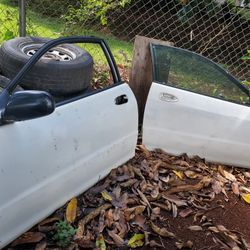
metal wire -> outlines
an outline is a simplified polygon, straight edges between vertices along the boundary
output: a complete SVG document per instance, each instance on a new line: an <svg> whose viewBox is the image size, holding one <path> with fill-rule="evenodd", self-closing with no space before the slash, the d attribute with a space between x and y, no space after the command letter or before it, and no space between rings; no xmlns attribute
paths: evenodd
<svg viewBox="0 0 250 250"><path fill-rule="evenodd" d="M117 8L111 11L107 15L107 25L104 26L97 22L93 15L89 15L84 21L74 20L67 20L66 16L69 12L70 8L79 8L79 3L70 0L60 1L51 1L47 0L39 1L26 0L27 21L27 34L48 37L58 37L64 35L96 35L95 31L99 31L101 35L109 40L110 36L132 43L136 35L141 35L163 40L171 41L175 46L191 50L199 53L211 59L220 64L238 78L244 80L250 80L250 62L241 59L247 52L250 48L250 16L249 1L235 0L167 0L134 0L123 8ZM18 27L9 27L14 18L17 24L18 14L17 9L11 6L9 2L18 2L14 0L0 0L0 12L2 19L2 27L0 31L1 42L6 38L6 31L14 31L13 36L17 35ZM121 55L115 59L122 64L126 61L130 61L122 51L118 51ZM42 25L34 18L35 14L41 17L46 17L46 23ZM49 28L49 24L50 20L57 23L56 27ZM11 16L11 22L7 21ZM62 2L61 6L58 2Z"/></svg>

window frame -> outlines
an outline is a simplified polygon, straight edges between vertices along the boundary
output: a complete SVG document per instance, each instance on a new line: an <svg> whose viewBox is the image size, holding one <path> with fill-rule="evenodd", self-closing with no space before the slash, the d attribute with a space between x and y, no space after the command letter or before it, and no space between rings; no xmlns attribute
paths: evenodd
<svg viewBox="0 0 250 250"><path fill-rule="evenodd" d="M120 76L115 60L107 43L103 39L95 37L89 36L72 36L68 37L64 37L52 40L44 44L28 61L23 67L16 75L8 84L3 90L0 94L0 107L5 105L10 96L13 92L16 87L21 81L24 77L38 61L48 50L59 45L67 43L72 44L76 43L93 44L98 44L101 48L106 58L111 71L111 73L113 80L113 84L103 89L90 91L87 91L76 96L70 97L66 100L60 101L56 103L56 107L64 105L71 102L76 101L83 98L106 90L110 88L114 87L123 83Z"/></svg>
<svg viewBox="0 0 250 250"><path fill-rule="evenodd" d="M236 78L223 68L219 65L210 59L199 54L195 52L184 49L166 45L162 45L153 43L150 43L150 51L152 63L152 72L153 82L178 89L205 96L213 98L220 100L234 103L245 106L250 106L250 90L245 86ZM156 47L170 48L172 49L183 52L187 54L192 54L196 56L200 59L201 59L201 62L207 63L209 64L227 78L238 88L249 97L249 103L243 104L242 102L232 101L234 100L229 100L211 95L206 94L187 89L177 86L170 85L168 82L161 82L157 80L156 81L157 77L158 74L156 66L157 65L156 61L156 57L154 51L155 46Z"/></svg>

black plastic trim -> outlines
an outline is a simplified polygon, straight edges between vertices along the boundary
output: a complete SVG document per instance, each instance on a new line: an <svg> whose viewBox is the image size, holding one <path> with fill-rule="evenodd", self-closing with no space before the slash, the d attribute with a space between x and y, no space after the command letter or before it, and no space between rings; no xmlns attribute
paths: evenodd
<svg viewBox="0 0 250 250"><path fill-rule="evenodd" d="M122 94L124 95L121 95L115 98L115 104L118 105L122 105L127 103L128 102L128 98L126 94Z"/></svg>

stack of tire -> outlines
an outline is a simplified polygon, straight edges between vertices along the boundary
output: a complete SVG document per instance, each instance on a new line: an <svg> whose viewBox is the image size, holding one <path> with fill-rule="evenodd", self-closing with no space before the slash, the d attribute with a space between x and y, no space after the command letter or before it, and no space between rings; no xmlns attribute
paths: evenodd
<svg viewBox="0 0 250 250"><path fill-rule="evenodd" d="M93 69L93 59L89 53L77 46L69 44L63 44L52 49L47 52L32 68L25 76L20 85L23 89L48 91L48 92L56 97L75 95L75 94L85 92L89 87L92 79ZM41 46L49 40L44 38L36 37L22 37L18 38L12 39L3 43L0 49L0 67L2 76L0 76L0 87L5 87L9 81L14 77L30 58Z"/></svg>

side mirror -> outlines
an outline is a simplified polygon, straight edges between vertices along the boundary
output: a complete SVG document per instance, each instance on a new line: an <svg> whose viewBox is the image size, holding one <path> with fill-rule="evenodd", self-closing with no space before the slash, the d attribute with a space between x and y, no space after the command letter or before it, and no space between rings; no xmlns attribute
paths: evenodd
<svg viewBox="0 0 250 250"><path fill-rule="evenodd" d="M55 103L52 97L49 93L41 91L20 91L15 93L11 96L9 101L6 107L2 112L1 117L2 123L7 122L22 121L37 118L51 114L55 108Z"/></svg>

